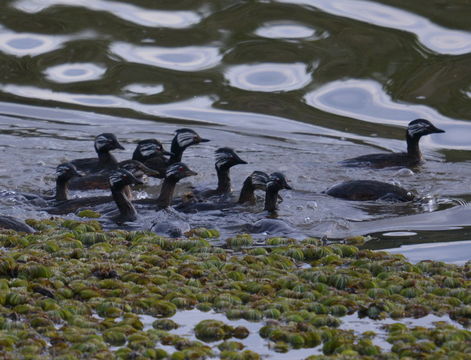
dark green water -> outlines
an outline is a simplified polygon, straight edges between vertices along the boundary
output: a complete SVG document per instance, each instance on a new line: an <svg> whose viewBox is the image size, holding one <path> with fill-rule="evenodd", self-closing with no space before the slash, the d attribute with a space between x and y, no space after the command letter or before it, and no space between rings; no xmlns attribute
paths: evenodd
<svg viewBox="0 0 471 360"><path fill-rule="evenodd" d="M214 184L213 151L220 146L233 146L249 164L232 169L233 185L238 189L246 176L254 170L285 172L296 191L284 193L279 215L297 231L318 236L336 237L373 233L380 239L375 247L391 247L398 243L470 240L471 212L465 204L470 197L471 151L471 4L469 0L425 1L288 0L284 1L193 1L17 0L3 0L0 5L0 113L1 189L6 191L0 203L1 213L25 217L47 216L34 208L24 205L11 191L44 192L53 186L55 165L69 159L93 156L92 138L102 132L114 132L127 148L116 156L129 159L138 139L156 137L168 145L176 128L188 125L213 141L189 149L183 160L200 174L191 180L193 184ZM421 143L427 162L413 173L396 169L376 170L343 168L336 163L342 159L372 152L405 150L404 130L408 122L419 117L427 118L447 133L428 136ZM418 193L424 200L415 204L349 203L318 194L333 184L350 179L373 179L397 183ZM260 219L259 209L250 209L246 223ZM209 217L216 228L232 221Z"/></svg>

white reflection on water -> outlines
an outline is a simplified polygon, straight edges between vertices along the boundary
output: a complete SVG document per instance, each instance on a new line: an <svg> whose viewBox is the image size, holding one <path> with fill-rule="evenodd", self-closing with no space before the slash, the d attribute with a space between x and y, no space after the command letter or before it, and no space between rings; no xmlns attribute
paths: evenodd
<svg viewBox="0 0 471 360"><path fill-rule="evenodd" d="M66 40L70 40L68 37L62 36L41 35L32 33L20 33L7 32L0 34L0 51L12 55L19 57L28 56L35 56L55 50L61 47Z"/></svg>
<svg viewBox="0 0 471 360"><path fill-rule="evenodd" d="M219 63L221 59L218 48L212 47L200 47L194 46L174 48L151 46L137 46L127 43L117 42L110 45L110 51L126 60L126 61L154 66L181 71L197 71L213 67Z"/></svg>
<svg viewBox="0 0 471 360"><path fill-rule="evenodd" d="M78 6L97 11L104 11L112 14L117 17L139 25L151 27L186 28L198 23L201 19L199 15L191 11L162 11L143 8L117 1L99 0L83 0L79 1L73 0L19 0L13 5L19 10L30 13L37 13L49 7L57 5L67 5L76 7Z"/></svg>
<svg viewBox="0 0 471 360"><path fill-rule="evenodd" d="M135 84L130 84L124 87L123 90L125 92L129 95L152 95L156 94L161 93L164 89L163 85L159 85L145 84L133 83Z"/></svg>
<svg viewBox="0 0 471 360"><path fill-rule="evenodd" d="M305 100L308 105L330 113L379 124L390 124L406 126L409 121L418 118L427 118L437 126L445 129L447 133L424 137L420 142L437 145L451 149L471 149L467 135L471 130L471 124L465 121L453 120L440 114L435 110L427 106L394 102L378 82L370 80L360 80L333 81L305 95Z"/></svg>
<svg viewBox="0 0 471 360"><path fill-rule="evenodd" d="M346 0L277 0L278 2L299 4L311 6L318 8L325 12L340 16L346 17L380 26L411 32L416 35L422 44L433 51L443 54L464 54L471 51L471 32L452 30L436 25L426 18L401 9L369 1L355 0L356 1Z"/></svg>
<svg viewBox="0 0 471 360"><path fill-rule="evenodd" d="M44 71L45 76L50 80L59 83L69 83L87 81L100 79L107 69L96 65L92 63L68 63L50 67Z"/></svg>
<svg viewBox="0 0 471 360"><path fill-rule="evenodd" d="M315 30L309 27L298 24L282 24L269 22L264 24L259 28L255 32L256 35L263 37L277 39L286 39L309 38L315 36Z"/></svg>
<svg viewBox="0 0 471 360"><path fill-rule="evenodd" d="M226 71L225 75L231 86L250 91L262 91L266 92L281 91L288 91L298 89L307 85L311 80L311 76L307 72L306 65L301 63L291 64L269 63L249 65L239 65L231 67Z"/></svg>
<svg viewBox="0 0 471 360"><path fill-rule="evenodd" d="M212 107L214 100L209 97L195 97L189 100L165 104L144 104L109 95L94 95L57 92L47 89L28 86L20 86L8 84L0 84L0 90L17 96L82 105L101 108L125 108L149 115L172 118L219 125L241 126L247 129L259 129L286 132L302 132L311 131L336 136L343 136L347 134L341 132L295 121L276 116L246 112L233 111L217 109Z"/></svg>

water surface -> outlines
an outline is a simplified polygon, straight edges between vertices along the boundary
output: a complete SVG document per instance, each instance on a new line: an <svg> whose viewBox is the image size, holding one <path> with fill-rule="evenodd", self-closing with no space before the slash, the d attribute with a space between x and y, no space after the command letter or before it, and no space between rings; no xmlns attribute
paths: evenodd
<svg viewBox="0 0 471 360"><path fill-rule="evenodd" d="M250 164L232 168L233 187L238 190L246 176L255 170L284 172L295 190L282 193L279 215L295 237L309 235L336 238L361 234L373 234L372 247L387 248L401 244L468 240L471 223L469 212L471 161L470 149L471 91L471 11L466 1L454 0L445 4L420 1L283 0L260 2L220 1L181 1L176 3L141 1L4 0L0 6L0 150L2 155L0 212L24 218L49 216L24 200L17 192L47 193L54 185L54 169L59 163L76 158L93 156L93 137L101 132L114 132L127 149L116 154L120 160L129 159L138 140L155 136L168 147L176 128L191 127L212 141L188 149L183 160L200 174L186 182L185 190L189 184L215 186L213 151L222 146L231 146ZM422 116L447 132L426 137L420 142L427 161L421 168L372 170L340 167L339 160L373 152L405 151L404 133L408 122ZM372 179L396 183L416 193L421 200L405 204L347 202L327 197L320 192L332 185L350 179ZM265 217L260 205L234 211L200 214L187 218L192 225L218 227L225 236L241 230ZM150 181L150 186L140 190L139 196L158 194L158 181ZM141 214L149 222L152 214ZM463 251L471 252L465 241Z"/></svg>

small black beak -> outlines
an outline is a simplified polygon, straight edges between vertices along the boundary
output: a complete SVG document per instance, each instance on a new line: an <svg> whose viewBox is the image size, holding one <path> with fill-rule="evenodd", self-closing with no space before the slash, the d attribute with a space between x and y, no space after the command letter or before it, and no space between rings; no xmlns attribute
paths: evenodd
<svg viewBox="0 0 471 360"><path fill-rule="evenodd" d="M237 162L237 164L248 164L246 161L239 158Z"/></svg>
<svg viewBox="0 0 471 360"><path fill-rule="evenodd" d="M445 130L440 129L438 128L434 128L432 132L433 133L445 133Z"/></svg>
<svg viewBox="0 0 471 360"><path fill-rule="evenodd" d="M125 150L125 149L118 141L115 145L115 148L118 149Z"/></svg>
<svg viewBox="0 0 471 360"><path fill-rule="evenodd" d="M201 137L200 142L208 142L211 140L203 138L202 138Z"/></svg>
<svg viewBox="0 0 471 360"><path fill-rule="evenodd" d="M291 186L286 183L284 185L284 189L291 190L293 189Z"/></svg>

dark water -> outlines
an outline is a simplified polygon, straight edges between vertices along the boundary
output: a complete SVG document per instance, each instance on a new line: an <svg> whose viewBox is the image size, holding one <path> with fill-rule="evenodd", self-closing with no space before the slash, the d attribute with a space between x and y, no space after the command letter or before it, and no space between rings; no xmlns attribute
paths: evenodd
<svg viewBox="0 0 471 360"><path fill-rule="evenodd" d="M279 215L297 233L333 237L373 233L378 240L371 245L382 249L402 243L469 240L471 227L470 207L471 143L471 4L469 0L437 1L282 0L278 1L136 1L3 0L0 5L0 146L2 161L0 180L2 194L0 212L25 218L48 216L23 202L13 191L45 192L53 187L55 166L64 160L93 156L92 138L102 132L114 132L127 149L117 154L120 160L130 158L137 140L154 136L169 145L175 129L188 125L212 141L189 149L183 160L200 174L190 183L215 185L213 151L220 146L232 146L250 164L233 168L233 186L238 189L246 176L254 170L284 172L296 190L284 193ZM377 170L344 168L336 163L342 159L372 152L405 150L404 130L408 122L419 117L427 118L447 133L429 136L420 141L427 163L413 172L402 169ZM318 194L326 188L347 179L373 179L396 183L416 192L423 200L408 204L345 202ZM240 230L242 225L264 217L259 206L236 214L205 214L188 219L196 225L212 224L226 234ZM465 255L471 252L463 243Z"/></svg>

